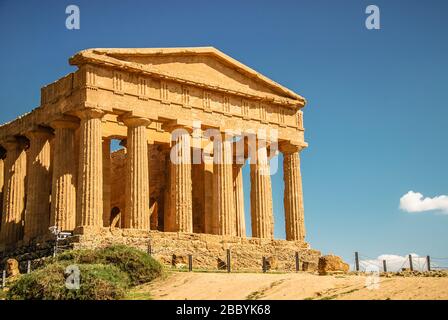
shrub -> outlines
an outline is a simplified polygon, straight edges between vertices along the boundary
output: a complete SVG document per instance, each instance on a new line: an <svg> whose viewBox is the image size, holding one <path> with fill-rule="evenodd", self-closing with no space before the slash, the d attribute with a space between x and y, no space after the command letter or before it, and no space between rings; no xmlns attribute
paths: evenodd
<svg viewBox="0 0 448 320"><path fill-rule="evenodd" d="M119 299L124 297L126 291L129 287L151 281L162 274L162 265L149 255L137 249L121 245L115 245L109 247L93 250L87 249L66 251L53 258L47 260L43 267L21 277L12 284L8 293L8 299L28 299L61 300L75 299L80 300L92 299L96 300ZM66 267L73 264L80 268L80 288L76 290L67 289L65 285L66 278L65 273Z"/></svg>
<svg viewBox="0 0 448 320"><path fill-rule="evenodd" d="M146 253L134 248L129 247L122 245L116 245L100 249L98 253L103 263L109 263L115 265L121 270L127 273L129 276L133 285L137 285L151 281L158 277L162 274L163 268L159 262Z"/></svg>
<svg viewBox="0 0 448 320"><path fill-rule="evenodd" d="M146 253L137 249L123 245L115 245L94 250L85 249L79 250L73 250L65 252L57 256L57 261L67 261L75 264L90 263L110 264L114 265L124 272L128 274L131 280L131 285L136 285L149 282L158 277L162 274L163 267L159 262Z"/></svg>
<svg viewBox="0 0 448 320"><path fill-rule="evenodd" d="M77 265L80 269L80 288L76 290L67 289L65 285L65 269L69 264L56 262L46 266L29 274L21 276L10 288L7 294L8 299L30 299L53 300L69 300L73 299L82 300L102 300L119 299L123 297L126 289L130 284L130 280L127 274L123 272L113 265L94 264L90 265L83 264Z"/></svg>
<svg viewBox="0 0 448 320"><path fill-rule="evenodd" d="M97 250L85 249L80 249L76 250L71 250L65 251L58 255L52 260L49 261L65 261L73 263L82 264L80 263L87 264L98 263L98 255Z"/></svg>

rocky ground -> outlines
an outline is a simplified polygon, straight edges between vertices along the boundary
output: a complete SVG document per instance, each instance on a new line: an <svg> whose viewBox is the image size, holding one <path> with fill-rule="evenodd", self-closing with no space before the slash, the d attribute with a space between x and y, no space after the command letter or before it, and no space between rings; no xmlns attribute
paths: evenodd
<svg viewBox="0 0 448 320"><path fill-rule="evenodd" d="M345 299L448 299L448 274L443 272L434 272L430 274L413 273L409 272L384 274L378 278L369 278L361 274L345 274L321 276L305 272L297 273L233 273L229 274L225 273L171 272L163 279L157 280L151 284L138 287L132 291L128 298L135 299L221 299L229 300L236 299L301 299L312 300Z"/></svg>

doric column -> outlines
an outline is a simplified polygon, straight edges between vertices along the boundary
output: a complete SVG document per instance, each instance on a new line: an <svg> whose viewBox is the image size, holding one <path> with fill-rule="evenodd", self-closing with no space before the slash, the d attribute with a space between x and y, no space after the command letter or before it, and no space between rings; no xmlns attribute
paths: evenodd
<svg viewBox="0 0 448 320"><path fill-rule="evenodd" d="M300 165L300 147L292 145L284 145L282 149L284 160L283 159L284 181L284 198L285 218L286 240L296 240L303 241L305 237L304 214L302 184Z"/></svg>
<svg viewBox="0 0 448 320"><path fill-rule="evenodd" d="M103 191L102 152L102 140L101 119L104 114L101 110L93 109L85 109L77 113L77 116L81 118L80 129L79 158L77 195L77 212L76 223L78 231L82 232L87 229L94 231L103 226Z"/></svg>
<svg viewBox="0 0 448 320"><path fill-rule="evenodd" d="M193 232L192 201L191 159L191 144L190 129L182 126L174 126L172 133L172 146L170 154L170 216L173 221L171 226L167 227L169 231L186 232Z"/></svg>
<svg viewBox="0 0 448 320"><path fill-rule="evenodd" d="M246 237L245 213L244 208L244 198L243 177L242 170L243 164L233 164L233 181L234 185L233 186L236 216L236 235L239 237Z"/></svg>
<svg viewBox="0 0 448 320"><path fill-rule="evenodd" d="M13 244L22 239L23 233L23 226L25 210L25 190L26 168L26 141L23 139L11 138L2 144L7 149L7 155L5 161L5 170L3 200L3 209L0 239L0 243L7 245Z"/></svg>
<svg viewBox="0 0 448 320"><path fill-rule="evenodd" d="M203 158L204 182L204 221L205 227L204 232L208 234L214 234L216 230L216 224L214 220L213 213L214 202L213 187L213 157L204 153Z"/></svg>
<svg viewBox="0 0 448 320"><path fill-rule="evenodd" d="M233 188L233 169L232 165L233 161L233 154L232 150L233 146L231 139L224 134L220 136L215 136L213 143L214 160L213 169L213 183L214 205L214 212L217 228L216 233L222 235L236 235L236 218Z"/></svg>
<svg viewBox="0 0 448 320"><path fill-rule="evenodd" d="M251 183L251 192L250 196L251 202L251 214L252 236L260 238L273 238L273 222L272 199L271 179L270 174L270 169L267 154L266 142L262 140L258 139L255 155L255 159L251 159L250 169Z"/></svg>
<svg viewBox="0 0 448 320"><path fill-rule="evenodd" d="M150 230L149 195L149 178L148 153L147 126L151 123L148 119L140 117L129 116L122 119L127 127L127 148L126 171L126 202L125 209L126 213L124 223L125 228L129 228L145 230Z"/></svg>
<svg viewBox="0 0 448 320"><path fill-rule="evenodd" d="M103 139L102 147L103 165L103 227L110 227L111 205L111 156L110 147L111 139Z"/></svg>
<svg viewBox="0 0 448 320"><path fill-rule="evenodd" d="M173 212L170 207L171 207L171 176L170 172L171 170L170 151L166 149L164 154L165 158L166 183L166 187L164 191L164 209L163 216L164 214L163 225L163 231L168 232L173 231L175 223L174 224L175 218L174 220Z"/></svg>
<svg viewBox="0 0 448 320"><path fill-rule="evenodd" d="M4 149L1 145L0 147L0 208L3 212L3 197L4 177L5 171L4 166L4 161L6 157L6 149ZM0 230L1 228L1 220L2 214L0 214Z"/></svg>
<svg viewBox="0 0 448 320"><path fill-rule="evenodd" d="M38 128L35 130L31 131L26 134L30 142L30 146L27 153L28 155L27 161L28 165L27 182L26 212L24 230L24 238L25 242L31 240L37 236L47 233L50 220L50 198L51 186L50 161L50 140L53 136L49 128Z"/></svg>
<svg viewBox="0 0 448 320"><path fill-rule="evenodd" d="M75 131L79 126L79 119L72 117L65 117L62 119L54 121L50 124L55 130L55 136L53 141L52 184L51 205L50 226L56 226L62 231L73 231L76 225L76 184L77 178L75 136Z"/></svg>

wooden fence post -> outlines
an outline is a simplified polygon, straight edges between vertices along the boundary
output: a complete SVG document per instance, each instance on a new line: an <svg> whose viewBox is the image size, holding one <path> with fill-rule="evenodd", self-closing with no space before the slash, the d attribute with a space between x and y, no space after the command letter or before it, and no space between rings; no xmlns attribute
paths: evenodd
<svg viewBox="0 0 448 320"><path fill-rule="evenodd" d="M295 252L295 268L296 272L298 272L300 268L299 263L299 253L297 252Z"/></svg>
<svg viewBox="0 0 448 320"><path fill-rule="evenodd" d="M29 259L27 262L27 273L28 275L31 271L31 262Z"/></svg>
<svg viewBox="0 0 448 320"><path fill-rule="evenodd" d="M359 256L358 252L355 252L355 268L358 273L360 269L359 266Z"/></svg>
<svg viewBox="0 0 448 320"><path fill-rule="evenodd" d="M386 260L383 260L383 271L386 272L387 272L387 269Z"/></svg>
<svg viewBox="0 0 448 320"><path fill-rule="evenodd" d="M192 254L189 254L188 257L188 269L190 273L192 270Z"/></svg>
<svg viewBox="0 0 448 320"><path fill-rule="evenodd" d="M151 241L148 242L147 253L150 255L152 255L152 248Z"/></svg>
<svg viewBox="0 0 448 320"><path fill-rule="evenodd" d="M413 271L414 270L413 265L412 256L410 253L409 255L408 258L409 256L409 260L410 270Z"/></svg>
<svg viewBox="0 0 448 320"><path fill-rule="evenodd" d="M428 254L426 257L427 267L427 271L431 271L431 262L430 257Z"/></svg>
<svg viewBox="0 0 448 320"><path fill-rule="evenodd" d="M57 252L58 248L58 241L56 238L54 243L53 250L53 257L56 257Z"/></svg>
<svg viewBox="0 0 448 320"><path fill-rule="evenodd" d="M231 271L231 262L230 249L227 249L227 272L230 273Z"/></svg>

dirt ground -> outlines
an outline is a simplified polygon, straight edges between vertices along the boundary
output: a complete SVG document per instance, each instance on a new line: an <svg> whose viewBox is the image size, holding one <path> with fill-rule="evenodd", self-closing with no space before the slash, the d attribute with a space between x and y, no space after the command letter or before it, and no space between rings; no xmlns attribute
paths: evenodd
<svg viewBox="0 0 448 320"><path fill-rule="evenodd" d="M141 286L133 290L128 298L133 299L177 299L181 300L190 299L221 299L225 300L244 299L304 299L308 300L331 299L431 299L448 299L448 277L394 277L388 278L380 277L378 285L368 281L369 287L366 286L366 276L354 275L332 275L322 276L306 273L271 274L251 273L228 273L171 272L163 279L159 279L148 285Z"/></svg>

